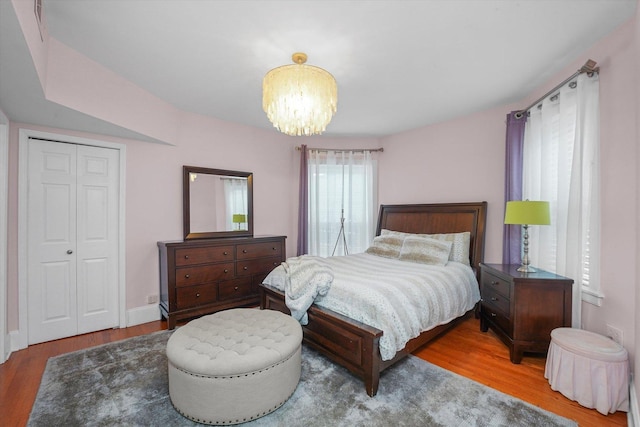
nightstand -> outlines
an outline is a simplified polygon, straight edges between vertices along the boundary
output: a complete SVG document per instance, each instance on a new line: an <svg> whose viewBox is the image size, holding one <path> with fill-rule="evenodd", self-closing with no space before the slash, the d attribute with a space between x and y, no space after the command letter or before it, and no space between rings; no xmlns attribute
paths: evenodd
<svg viewBox="0 0 640 427"><path fill-rule="evenodd" d="M519 265L485 264L481 263L480 286L481 297L480 328L485 333L490 327L509 348L511 363L520 364L524 352L547 352L549 345L551 331L557 327L571 327L572 293L573 280L562 276L539 269L534 273L522 273L517 271Z"/></svg>

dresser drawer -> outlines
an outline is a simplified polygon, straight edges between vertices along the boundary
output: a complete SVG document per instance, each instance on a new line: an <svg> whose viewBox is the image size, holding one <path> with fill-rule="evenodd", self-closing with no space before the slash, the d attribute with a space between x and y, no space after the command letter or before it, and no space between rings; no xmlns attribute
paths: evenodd
<svg viewBox="0 0 640 427"><path fill-rule="evenodd" d="M177 249L175 251L175 266L182 266L200 264L212 262L231 261L234 259L234 246L211 246L209 247L201 247Z"/></svg>
<svg viewBox="0 0 640 427"><path fill-rule="evenodd" d="M253 294L250 278L244 278L235 280L220 282L218 285L218 294L219 300L224 300L244 297Z"/></svg>
<svg viewBox="0 0 640 427"><path fill-rule="evenodd" d="M242 261L238 261L236 265L237 268L236 273L237 276L244 276L256 274L261 273L268 273L276 267L280 265L282 261L280 257L268 257L270 258L265 258Z"/></svg>
<svg viewBox="0 0 640 427"><path fill-rule="evenodd" d="M176 269L176 286L181 287L219 280L226 280L234 278L234 262L229 263L213 264L197 266L198 267L184 267Z"/></svg>
<svg viewBox="0 0 640 427"><path fill-rule="evenodd" d="M510 282L499 277L486 272L487 271L482 271L481 281L482 291L483 293L492 290L502 295L508 299L510 298L510 294L511 284Z"/></svg>
<svg viewBox="0 0 640 427"><path fill-rule="evenodd" d="M241 244L237 245L237 249L236 256L238 260L266 257L282 257L282 246L281 242L277 241L275 242L270 242L247 244Z"/></svg>
<svg viewBox="0 0 640 427"><path fill-rule="evenodd" d="M482 299L484 303L488 306L498 310L505 314L508 319L510 316L510 300L506 297L497 292L495 289L489 288L485 288L482 294Z"/></svg>
<svg viewBox="0 0 640 427"><path fill-rule="evenodd" d="M217 284L213 283L214 284L207 284L176 288L176 304L178 309L182 309L215 302L217 299Z"/></svg>

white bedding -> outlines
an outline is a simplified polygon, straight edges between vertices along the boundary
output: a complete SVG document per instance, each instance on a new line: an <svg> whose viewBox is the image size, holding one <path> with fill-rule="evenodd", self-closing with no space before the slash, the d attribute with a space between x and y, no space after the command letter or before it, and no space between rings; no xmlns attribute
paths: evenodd
<svg viewBox="0 0 640 427"><path fill-rule="evenodd" d="M333 281L327 293L315 299L315 304L382 330L384 334L379 341L382 360L389 360L413 338L423 332L450 321L471 309L480 298L479 288L475 275L470 267L461 263L449 261L446 266L434 266L403 261L363 253L351 255L325 258L333 273ZM265 284L283 291L286 275L284 268L280 265L266 277Z"/></svg>

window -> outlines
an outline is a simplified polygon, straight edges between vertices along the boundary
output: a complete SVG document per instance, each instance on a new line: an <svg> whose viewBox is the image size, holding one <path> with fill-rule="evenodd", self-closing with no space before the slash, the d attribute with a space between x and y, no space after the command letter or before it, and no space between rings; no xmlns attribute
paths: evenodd
<svg viewBox="0 0 640 427"><path fill-rule="evenodd" d="M335 151L309 150L308 159L308 213L308 254L319 256L342 255L363 252L370 244L374 236L377 204L377 163L370 151Z"/></svg>
<svg viewBox="0 0 640 427"><path fill-rule="evenodd" d="M599 253L599 140L598 75L580 74L577 79L577 83L564 86L558 95L544 100L540 106L531 110L525 129L523 152L523 199L550 201L551 225L531 227L529 252L536 266L572 278L574 282L574 326L580 326L580 303L582 299L600 305Z"/></svg>

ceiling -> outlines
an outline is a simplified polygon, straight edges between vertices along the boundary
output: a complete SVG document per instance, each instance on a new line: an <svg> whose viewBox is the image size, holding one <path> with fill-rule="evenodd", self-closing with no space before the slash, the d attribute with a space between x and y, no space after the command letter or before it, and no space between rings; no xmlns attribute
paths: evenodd
<svg viewBox="0 0 640 427"><path fill-rule="evenodd" d="M359 1L177 0L43 0L48 34L180 109L250 126L273 129L262 110L261 89L263 75L272 68L291 63L291 54L300 51L308 54L308 63L330 71L338 82L338 111L324 134L331 136L383 136L421 127L478 111L518 101L583 54L585 50L635 14L636 0L431 0ZM49 103L30 86L37 83L32 64L30 71L25 41L20 42L17 24L2 16L2 37L9 39L0 43L0 107L11 120L36 123L62 117L79 130L106 132L109 124ZM34 111L33 104L42 105L48 113Z"/></svg>

